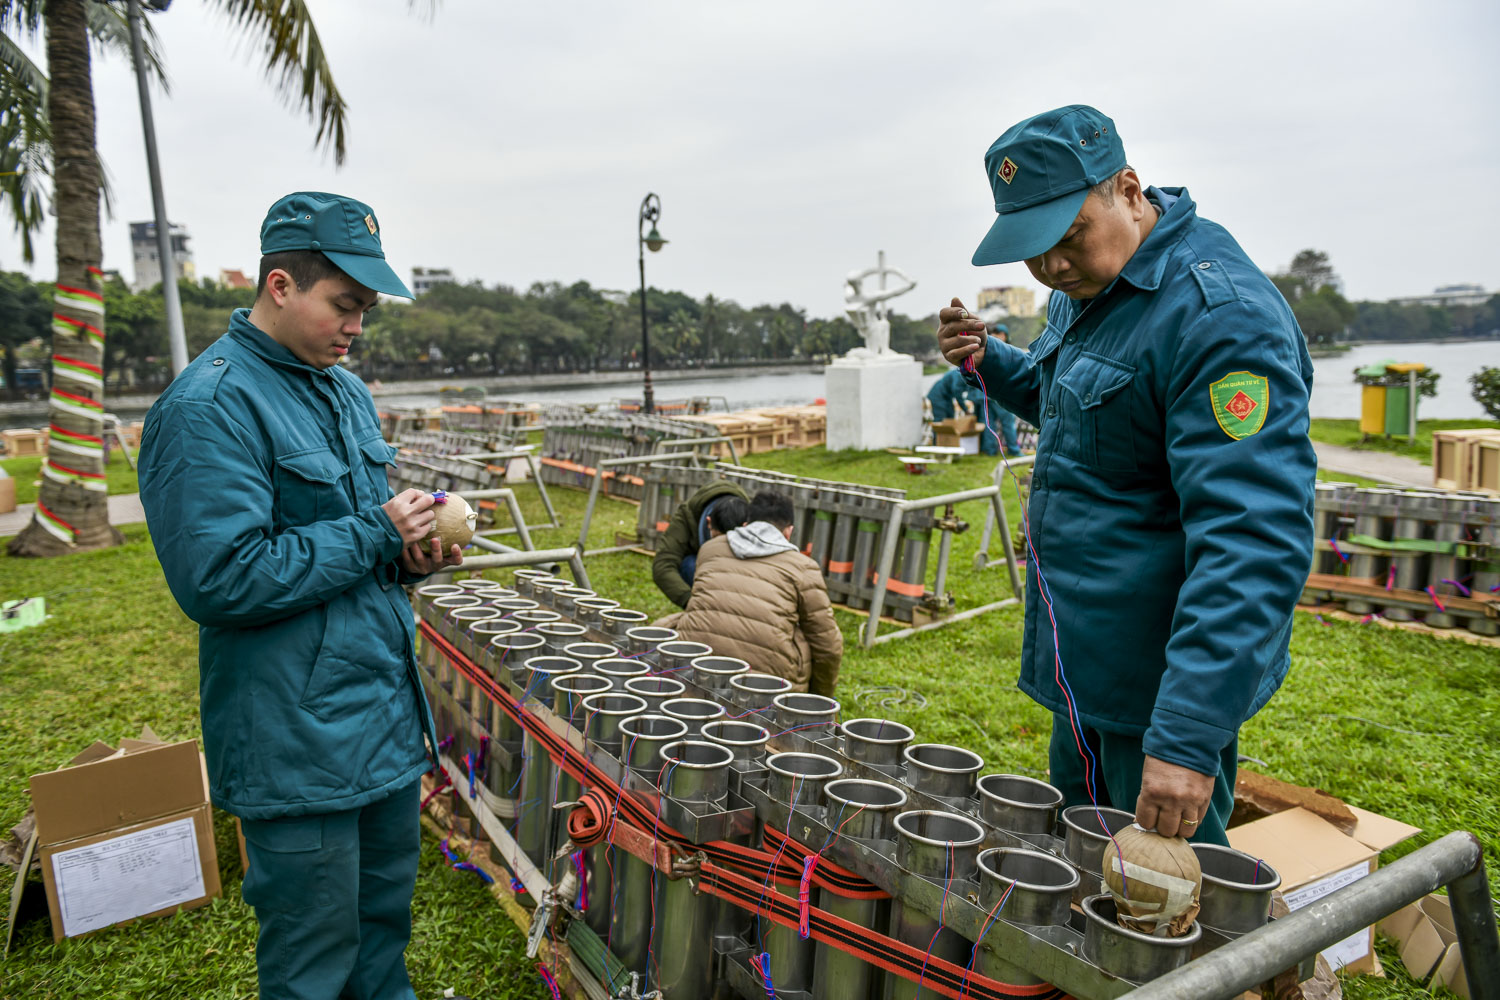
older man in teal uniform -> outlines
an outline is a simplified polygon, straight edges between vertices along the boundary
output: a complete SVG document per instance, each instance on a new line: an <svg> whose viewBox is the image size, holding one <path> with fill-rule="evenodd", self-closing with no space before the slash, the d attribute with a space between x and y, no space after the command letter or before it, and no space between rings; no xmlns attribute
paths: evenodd
<svg viewBox="0 0 1500 1000"><path fill-rule="evenodd" d="M1224 228L1201 217L1186 189L1146 187L1129 165L1115 123L1092 107L1074 105L1029 118L1006 131L986 152L985 169L999 216L973 256L975 265L1022 261L1051 292L1045 330L1026 352L983 335L983 324L956 299L940 312L939 348L977 386L1041 430L1028 510L1033 572L1029 573L1020 688L1055 714L1050 756L1053 779L1070 804L1094 801L1134 811L1141 826L1221 844L1232 804L1239 728L1274 694L1288 670L1292 612L1310 567L1316 462L1307 434L1312 368L1302 335L1286 302Z"/></svg>
<svg viewBox="0 0 1500 1000"><path fill-rule="evenodd" d="M368 205L337 195L300 191L273 205L262 227L259 287L253 308L234 312L227 332L181 373L146 416L140 463L142 498L155 547L174 598L200 627L200 696L203 734L213 801L241 819L250 863L242 891L259 920L257 960L261 996L281 1000L407 1000L414 997L404 960L419 850L418 779L428 767L423 736L436 745L413 651L413 619L402 586L461 559L459 548L423 543L434 521L432 496L412 489L392 498L385 470L395 451L385 443L369 391L340 366L379 293L411 297L384 258L376 217Z"/></svg>

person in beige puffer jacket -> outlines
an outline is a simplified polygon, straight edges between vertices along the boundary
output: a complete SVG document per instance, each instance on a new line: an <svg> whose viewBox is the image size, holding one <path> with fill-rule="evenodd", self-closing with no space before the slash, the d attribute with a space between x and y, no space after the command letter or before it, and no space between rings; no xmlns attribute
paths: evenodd
<svg viewBox="0 0 1500 1000"><path fill-rule="evenodd" d="M716 654L744 659L754 671L776 674L793 682L794 688L831 697L837 681L843 647L843 639L833 616L824 578L814 561L792 546L793 506L788 496L765 490L751 500L747 524L711 538L700 547L692 593L685 610L663 618L655 624L677 630L686 639L708 643Z"/></svg>

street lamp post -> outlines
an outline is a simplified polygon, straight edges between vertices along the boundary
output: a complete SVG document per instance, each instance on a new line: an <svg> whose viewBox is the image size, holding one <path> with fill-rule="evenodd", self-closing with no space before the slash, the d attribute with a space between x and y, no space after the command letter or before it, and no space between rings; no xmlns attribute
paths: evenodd
<svg viewBox="0 0 1500 1000"><path fill-rule="evenodd" d="M170 228L165 205L150 97L141 28L142 0L127 0L127 17L140 104L155 225L165 306L165 312L174 377L182 372L188 362L184 328ZM144 6L154 11L165 11L171 0L145 0Z"/></svg>
<svg viewBox="0 0 1500 1000"><path fill-rule="evenodd" d="M652 385L650 362L649 329L647 316L645 266L645 253L647 249L657 253L667 241L661 235L655 225L661 214L660 199L653 193L648 193L641 203L638 219L638 235L642 340L643 398L642 411L648 414L654 412L654 393ZM650 230L645 228L650 222Z"/></svg>

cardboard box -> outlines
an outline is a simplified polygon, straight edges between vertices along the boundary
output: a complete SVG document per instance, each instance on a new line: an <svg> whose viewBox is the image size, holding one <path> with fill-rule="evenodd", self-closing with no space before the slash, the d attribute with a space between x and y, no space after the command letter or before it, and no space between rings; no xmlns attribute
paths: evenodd
<svg viewBox="0 0 1500 1000"><path fill-rule="evenodd" d="M13 512L17 507L15 481L12 477L5 475L0 481L0 513L6 513Z"/></svg>
<svg viewBox="0 0 1500 1000"><path fill-rule="evenodd" d="M933 444L940 447L959 447L963 449L963 454L971 455L979 453L980 436L982 431L973 415L963 415L932 423L932 428L934 437Z"/></svg>
<svg viewBox="0 0 1500 1000"><path fill-rule="evenodd" d="M1456 490L1474 489L1475 478L1478 470L1472 464L1481 457L1473 443L1486 440L1493 441L1500 440L1500 429L1490 428L1460 428L1433 431L1433 466L1434 486L1439 489Z"/></svg>
<svg viewBox="0 0 1500 1000"><path fill-rule="evenodd" d="M62 769L31 776L30 791L37 824L38 850L55 941L141 918L165 915L200 906L221 892L205 769L195 739L166 745L146 728L139 740L123 739L119 750L98 741Z"/></svg>
<svg viewBox="0 0 1500 1000"><path fill-rule="evenodd" d="M1433 894L1406 907L1380 922L1379 930L1398 941L1401 960L1411 977L1431 988L1442 986L1462 997L1469 998L1470 994L1455 933L1453 917L1448 897Z"/></svg>
<svg viewBox="0 0 1500 1000"><path fill-rule="evenodd" d="M1357 820L1352 836L1343 833L1323 819L1299 806L1228 830L1229 846L1269 863L1282 876L1281 891L1292 911L1303 907L1368 874L1376 869L1379 852L1419 832L1418 828L1351 806ZM1331 967L1353 973L1372 972L1379 968L1373 948L1373 927L1358 932L1322 952Z"/></svg>

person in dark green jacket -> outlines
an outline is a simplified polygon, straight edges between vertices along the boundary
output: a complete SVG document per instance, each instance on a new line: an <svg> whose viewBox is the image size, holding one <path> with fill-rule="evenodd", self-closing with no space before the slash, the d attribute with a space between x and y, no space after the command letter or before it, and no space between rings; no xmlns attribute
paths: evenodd
<svg viewBox="0 0 1500 1000"><path fill-rule="evenodd" d="M1040 430L1026 523L1029 563L1020 688L1054 713L1050 776L1070 805L1092 801L1133 811L1140 826L1222 844L1233 799L1239 728L1270 699L1287 673L1292 616L1311 564L1316 461L1308 435L1312 367L1302 334L1286 301L1224 228L1201 217L1186 189L1147 187L1128 164L1115 123L1093 108L1075 104L1027 119L1006 131L989 149L984 163L998 218L972 258L976 265L1023 261L1037 280L1052 289L1043 332L1026 352L990 337L957 298L940 311L939 348L976 385Z"/></svg>
<svg viewBox="0 0 1500 1000"><path fill-rule="evenodd" d="M652 564L652 574L655 584L673 603L685 608L691 595L692 582L698 550L710 536L709 518L720 501L730 496L748 505L748 498L742 488L728 481L715 480L702 487L674 511L666 530L659 539ZM719 528L720 532L739 526L743 519L743 512L738 522Z"/></svg>
<svg viewBox="0 0 1500 1000"><path fill-rule="evenodd" d="M402 586L462 560L459 548L423 543L434 522L433 496L412 489L392 498L385 471L396 451L385 443L370 394L360 380L340 367L378 293L411 297L384 259L377 220L369 206L337 195L301 191L275 203L262 226L260 278L254 308L233 312L228 331L180 373L147 415L141 444L140 493L167 584L188 617L198 623L201 718L213 802L241 819L249 861L242 894L258 918L257 966L262 997L403 1000L414 997L404 962L419 849L419 778L428 768L424 739L437 743L418 677L412 613Z"/></svg>

